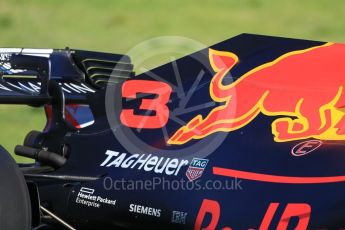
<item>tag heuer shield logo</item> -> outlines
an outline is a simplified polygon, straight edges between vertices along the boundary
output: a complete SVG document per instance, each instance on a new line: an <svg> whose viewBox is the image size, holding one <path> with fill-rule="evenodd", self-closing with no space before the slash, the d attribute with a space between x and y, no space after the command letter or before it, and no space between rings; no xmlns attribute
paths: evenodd
<svg viewBox="0 0 345 230"><path fill-rule="evenodd" d="M189 181L193 181L201 177L203 173L204 169L205 169L208 162L208 160L206 159L197 158L193 158L193 159L190 164L186 172L186 175L189 180Z"/></svg>

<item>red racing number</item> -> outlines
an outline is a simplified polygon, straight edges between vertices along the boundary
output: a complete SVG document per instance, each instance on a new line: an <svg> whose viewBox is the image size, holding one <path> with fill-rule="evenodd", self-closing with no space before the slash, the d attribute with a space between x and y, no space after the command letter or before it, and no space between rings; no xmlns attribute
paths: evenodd
<svg viewBox="0 0 345 230"><path fill-rule="evenodd" d="M156 114L152 115L138 115L134 113L134 109L123 109L120 115L120 119L123 124L129 127L134 128L139 128L150 129L161 128L165 126L168 121L169 115L169 109L166 104L168 103L172 89L169 85L163 82L144 80L131 80L125 82L122 86L122 97L125 98L136 99L138 93L148 94L152 94L156 97L152 99L142 99L139 109L142 111L152 111Z"/></svg>

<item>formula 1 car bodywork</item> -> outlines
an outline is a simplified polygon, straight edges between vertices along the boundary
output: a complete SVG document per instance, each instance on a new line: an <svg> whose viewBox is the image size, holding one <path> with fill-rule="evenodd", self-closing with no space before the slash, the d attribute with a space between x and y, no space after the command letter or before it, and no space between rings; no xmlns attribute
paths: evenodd
<svg viewBox="0 0 345 230"><path fill-rule="evenodd" d="M345 77L345 45L256 35L243 34L144 73L135 76L129 56L76 50L0 49L0 103L44 106L48 122L42 132L34 131L29 133L24 142L15 148L15 154L36 159L36 163L15 165L5 149L1 149L1 171L3 186L1 190L1 229L163 229L320 229L345 227L345 203L344 194L345 170L342 156L345 137Z"/></svg>

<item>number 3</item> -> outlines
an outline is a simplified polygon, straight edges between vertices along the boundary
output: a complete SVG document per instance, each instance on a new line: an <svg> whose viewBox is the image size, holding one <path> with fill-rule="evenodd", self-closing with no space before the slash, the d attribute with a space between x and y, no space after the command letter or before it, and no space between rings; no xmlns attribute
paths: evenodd
<svg viewBox="0 0 345 230"><path fill-rule="evenodd" d="M120 119L123 124L129 127L134 128L141 128L150 129L161 128L165 126L168 121L169 115L169 109L166 104L168 103L172 90L170 86L163 82L152 81L146 80L130 80L125 82L122 86L122 97L136 99L138 93L153 94L157 96L152 99L142 99L139 109L149 111L154 111L155 115L151 116L147 115L138 115L134 114L134 109L123 109L120 115Z"/></svg>

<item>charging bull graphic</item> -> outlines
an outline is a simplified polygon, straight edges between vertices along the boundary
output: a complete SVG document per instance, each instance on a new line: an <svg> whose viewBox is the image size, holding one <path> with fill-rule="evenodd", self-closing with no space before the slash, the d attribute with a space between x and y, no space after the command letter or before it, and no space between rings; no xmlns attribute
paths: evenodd
<svg viewBox="0 0 345 230"><path fill-rule="evenodd" d="M287 53L273 61L257 67L242 76L236 81L226 86L221 82L227 74L239 61L237 56L233 53L209 49L209 57L211 65L215 73L210 85L210 96L216 102L225 103L213 109L205 118L198 115L174 133L167 143L172 144L182 144L194 139L200 139L218 131L229 132L237 130L251 122L259 113L269 116L280 116L271 124L275 142L283 142L311 138L323 140L345 140L345 101L344 89L345 85L345 44L328 43L321 46Z"/></svg>

